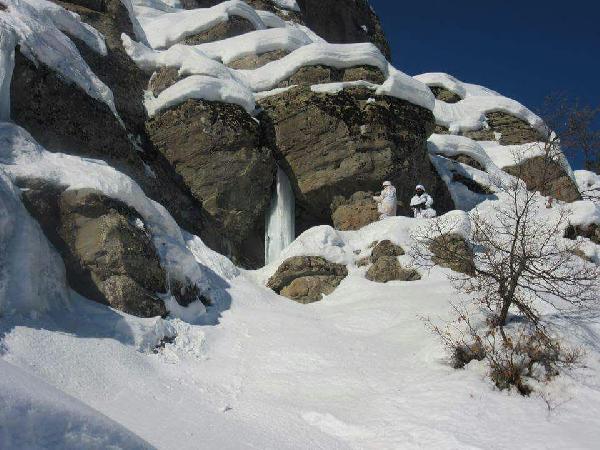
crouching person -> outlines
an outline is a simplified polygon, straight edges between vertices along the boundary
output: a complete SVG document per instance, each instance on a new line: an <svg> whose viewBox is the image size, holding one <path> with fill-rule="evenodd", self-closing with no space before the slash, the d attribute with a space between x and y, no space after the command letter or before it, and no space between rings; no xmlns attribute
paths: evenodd
<svg viewBox="0 0 600 450"><path fill-rule="evenodd" d="M397 208L397 199L396 188L392 185L390 181L383 181L383 189L380 196L374 196L373 199L378 203L377 208L380 215L380 220L384 219L384 218L396 216Z"/></svg>
<svg viewBox="0 0 600 450"><path fill-rule="evenodd" d="M426 193L423 185L417 185L415 189L415 196L413 196L411 200L410 205L413 210L415 218L431 218L436 217L437 213L432 207L433 203L433 199L430 195Z"/></svg>

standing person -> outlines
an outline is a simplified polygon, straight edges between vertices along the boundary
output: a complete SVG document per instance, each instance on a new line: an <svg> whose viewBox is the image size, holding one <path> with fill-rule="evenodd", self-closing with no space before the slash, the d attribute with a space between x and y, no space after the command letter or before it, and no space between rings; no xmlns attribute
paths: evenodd
<svg viewBox="0 0 600 450"><path fill-rule="evenodd" d="M423 185L417 185L415 189L415 196L413 196L411 200L410 205L413 210L415 218L431 218L436 217L437 213L432 207L433 202L433 198L428 194L427 194Z"/></svg>
<svg viewBox="0 0 600 450"><path fill-rule="evenodd" d="M373 198L378 204L377 208L380 215L380 220L385 218L390 217L396 216L397 204L397 199L396 188L392 185L390 181L383 181L383 189L380 196L374 196Z"/></svg>

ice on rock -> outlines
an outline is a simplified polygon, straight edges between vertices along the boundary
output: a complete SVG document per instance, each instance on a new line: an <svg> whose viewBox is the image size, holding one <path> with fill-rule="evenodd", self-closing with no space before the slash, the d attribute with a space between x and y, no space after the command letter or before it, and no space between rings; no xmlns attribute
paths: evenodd
<svg viewBox="0 0 600 450"><path fill-rule="evenodd" d="M137 211L141 216L147 229L151 232L153 241L162 265L171 277L184 282L188 280L197 285L203 293L207 288L205 271L197 262L192 252L187 247L183 232L173 218L163 206L147 197L137 183L127 176L102 161L57 153L50 153L40 146L25 130L11 123L0 123L0 168L13 177L41 178L68 186L68 189L95 189L110 197L121 201ZM26 251L43 251L44 247L28 236L23 245L28 242L32 249ZM195 302L194 307L198 315L203 313L204 309L200 302ZM45 291L45 299L50 291L47 287L39 290L40 294ZM40 255L32 253L32 256L40 260L42 265L44 260ZM45 266L34 270L40 271L49 270ZM56 281L61 279L58 274L51 278ZM17 233L24 233L19 228Z"/></svg>
<svg viewBox="0 0 600 450"><path fill-rule="evenodd" d="M266 218L265 223L265 262L268 264L276 260L284 249L294 241L295 235L295 199L292 187L288 178L284 171L278 167L277 174L276 186Z"/></svg>
<svg viewBox="0 0 600 450"><path fill-rule="evenodd" d="M15 61L15 50L16 40L13 31L0 26L0 120L5 121L10 120L11 103L10 96L10 88Z"/></svg>
<svg viewBox="0 0 600 450"><path fill-rule="evenodd" d="M82 22L77 14L72 13L53 3L43 0L3 0L7 7L7 11L0 15L0 27L3 31L3 35L8 37L7 41L2 43L2 54L6 52L11 40L6 33L12 31L21 52L28 58L37 63L42 63L79 87L92 97L106 104L118 119L117 113L112 92L93 72L82 57L74 44L63 32L80 39L93 50L102 55L106 55L106 48L103 36L93 28Z"/></svg>
<svg viewBox="0 0 600 450"><path fill-rule="evenodd" d="M61 258L50 244L36 221L30 216L21 202L18 190L4 170L0 167L0 317L11 314L22 314L43 313L55 309L68 308L69 296L64 265Z"/></svg>
<svg viewBox="0 0 600 450"><path fill-rule="evenodd" d="M300 9L296 0L272 0L275 5L283 9L300 12Z"/></svg>

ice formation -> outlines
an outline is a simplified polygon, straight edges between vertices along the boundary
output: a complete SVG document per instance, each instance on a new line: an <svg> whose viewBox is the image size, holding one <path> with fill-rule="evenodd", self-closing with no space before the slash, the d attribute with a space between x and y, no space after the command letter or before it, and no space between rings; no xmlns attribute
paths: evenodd
<svg viewBox="0 0 600 450"><path fill-rule="evenodd" d="M77 14L72 13L54 3L44 0L3 0L8 10L0 15L0 28L3 38L0 50L2 53L1 60L6 60L6 54L10 53L13 39L10 35L14 34L14 42L25 56L33 61L42 63L77 85L92 97L106 104L118 119L117 113L112 92L95 74L89 67L73 43L63 32L67 33L80 39L93 50L102 55L106 54L106 48L103 36L92 27L82 22ZM4 83L12 75L7 71L11 67L7 65L0 73L0 82Z"/></svg>
<svg viewBox="0 0 600 450"><path fill-rule="evenodd" d="M43 313L55 309L63 309L69 306L69 294L63 262L60 256L48 241L37 222L31 217L21 203L19 192L8 175L0 167L0 317L12 314L29 314Z"/></svg>
<svg viewBox="0 0 600 450"><path fill-rule="evenodd" d="M266 264L275 261L280 255L283 249L292 243L295 238L295 199L293 190L289 179L283 170L278 167L277 172L276 187L273 193L270 206L265 219L265 260Z"/></svg>

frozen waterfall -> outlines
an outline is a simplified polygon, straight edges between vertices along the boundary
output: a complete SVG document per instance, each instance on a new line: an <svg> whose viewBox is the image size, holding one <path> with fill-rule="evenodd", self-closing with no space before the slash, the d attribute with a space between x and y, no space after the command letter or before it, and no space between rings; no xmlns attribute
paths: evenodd
<svg viewBox="0 0 600 450"><path fill-rule="evenodd" d="M293 190L287 176L283 170L278 167L277 172L277 176L276 189L273 195L265 221L265 263L267 264L278 258L284 248L290 244L295 238L295 200Z"/></svg>

